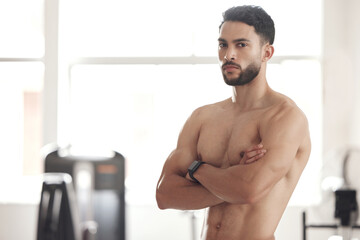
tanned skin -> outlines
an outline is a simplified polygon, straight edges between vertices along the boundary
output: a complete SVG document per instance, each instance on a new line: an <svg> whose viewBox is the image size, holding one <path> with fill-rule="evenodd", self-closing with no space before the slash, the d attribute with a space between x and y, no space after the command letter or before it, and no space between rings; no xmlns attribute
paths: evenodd
<svg viewBox="0 0 360 240"><path fill-rule="evenodd" d="M196 109L188 119L180 133L177 145L166 161L157 186L156 196L159 209L175 209L190 210L207 208L202 236L202 240L273 240L275 231L278 224L309 157L311 146L307 118L291 99L270 89L266 79L266 66L274 51L273 46L268 43L264 43L253 27L241 22L227 21L221 26L219 40L219 59L222 72L229 85L252 66L259 67L259 72L253 80L246 84L233 86L233 96L223 101ZM205 161L193 175L200 183L196 183L188 176L187 169L194 160Z"/></svg>

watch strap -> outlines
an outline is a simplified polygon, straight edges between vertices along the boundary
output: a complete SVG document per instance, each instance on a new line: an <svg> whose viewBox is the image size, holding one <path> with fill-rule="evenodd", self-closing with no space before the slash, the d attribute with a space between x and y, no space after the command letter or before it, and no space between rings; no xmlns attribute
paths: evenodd
<svg viewBox="0 0 360 240"><path fill-rule="evenodd" d="M197 161L197 160L195 161L189 166L188 171L189 175L191 178L192 179L197 183L199 183L199 182L193 175L203 163L204 164L206 163L202 161Z"/></svg>

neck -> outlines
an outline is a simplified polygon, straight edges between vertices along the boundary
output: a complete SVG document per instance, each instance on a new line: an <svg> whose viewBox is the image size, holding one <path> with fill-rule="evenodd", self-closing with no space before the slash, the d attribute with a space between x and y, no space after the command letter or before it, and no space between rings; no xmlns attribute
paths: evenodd
<svg viewBox="0 0 360 240"><path fill-rule="evenodd" d="M259 74L253 81L245 85L241 86L237 86L233 87L233 93L232 100L233 106L237 108L242 111L249 110L257 108L265 107L267 103L266 98L271 90L267 83L265 76Z"/></svg>

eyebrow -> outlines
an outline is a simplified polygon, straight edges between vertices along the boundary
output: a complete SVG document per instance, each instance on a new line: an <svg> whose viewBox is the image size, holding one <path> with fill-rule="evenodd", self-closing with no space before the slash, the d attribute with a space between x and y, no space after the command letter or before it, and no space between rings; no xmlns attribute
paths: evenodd
<svg viewBox="0 0 360 240"><path fill-rule="evenodd" d="M236 39L232 41L233 43L242 42L252 42L248 39L244 38L238 38L240 39ZM228 42L224 39L222 38L219 38L218 41L221 42Z"/></svg>

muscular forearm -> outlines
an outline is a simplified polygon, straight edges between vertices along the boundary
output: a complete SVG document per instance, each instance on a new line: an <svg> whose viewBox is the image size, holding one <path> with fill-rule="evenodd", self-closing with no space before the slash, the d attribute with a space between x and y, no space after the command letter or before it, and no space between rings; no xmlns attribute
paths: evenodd
<svg viewBox="0 0 360 240"><path fill-rule="evenodd" d="M231 176L231 169L217 168L208 164L204 164L194 175L197 180L210 192L219 198L226 202L233 203L237 203L244 204L249 203L249 187L244 181L243 183L238 179L234 180Z"/></svg>
<svg viewBox="0 0 360 240"><path fill-rule="evenodd" d="M239 171L244 171L246 166L248 171L250 165L256 164L257 161L265 155L267 149L263 149L263 144L257 144L246 149L241 157L239 164L227 167L227 168L222 167L220 168L215 167L210 164L203 164L197 170L194 175L195 178L200 181L201 185L214 195L223 200L224 202L244 204L254 200L254 194L255 192L249 181L249 174L240 174ZM192 180L188 173L187 175L188 180ZM256 198L258 198L260 194L257 194ZM248 176L243 178L246 175Z"/></svg>
<svg viewBox="0 0 360 240"><path fill-rule="evenodd" d="M202 209L207 207L214 206L223 202L224 201L214 195L201 185L192 182L181 176L177 175L170 175L172 176L163 177L167 179L160 179L157 189L156 193L156 197L158 205L160 209L168 209L168 208L184 210L191 210Z"/></svg>

